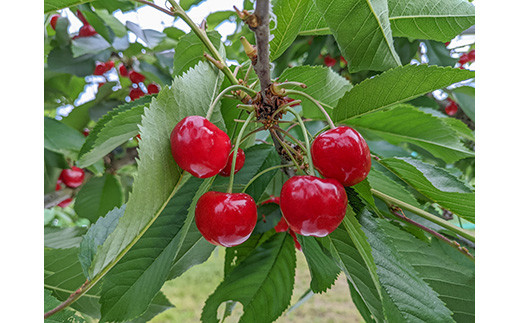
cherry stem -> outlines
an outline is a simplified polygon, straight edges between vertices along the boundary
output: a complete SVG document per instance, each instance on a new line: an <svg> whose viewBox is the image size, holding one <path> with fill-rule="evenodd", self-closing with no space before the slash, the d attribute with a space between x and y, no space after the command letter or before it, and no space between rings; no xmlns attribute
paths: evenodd
<svg viewBox="0 0 520 323"><path fill-rule="evenodd" d="M242 191L243 194L251 184L262 175L270 171L282 168L296 166L298 165L290 164L285 164L283 165L276 165L263 170L254 176L246 185Z"/></svg>
<svg viewBox="0 0 520 323"><path fill-rule="evenodd" d="M475 242L475 238L474 234L468 231L458 227L445 220L440 218L421 209L406 203L398 199L394 198L374 189L371 189L372 194L377 197L383 200L389 204L394 205L412 212L417 215L430 221L448 230L458 234L463 237L471 241L471 242Z"/></svg>
<svg viewBox="0 0 520 323"><path fill-rule="evenodd" d="M231 85L225 89L221 92L219 94L215 99L211 105L207 113L206 118L206 119L210 120L212 114L214 109L218 103L227 92L234 90L241 90L253 96L257 96L257 92L252 90L245 86L241 85Z"/></svg>
<svg viewBox="0 0 520 323"><path fill-rule="evenodd" d="M244 77L244 80L243 81L247 84L248 79L250 74L253 69L253 65L251 62L250 65L249 65Z"/></svg>
<svg viewBox="0 0 520 323"><path fill-rule="evenodd" d="M404 213L401 208L389 205L390 212L398 218L403 221L413 225L419 228L424 231L429 233L438 238L442 241L453 247L473 261L475 261L474 257L467 248L461 246L458 242L451 240L439 233L429 228L418 223L407 217Z"/></svg>
<svg viewBox="0 0 520 323"><path fill-rule="evenodd" d="M255 115L255 113L250 113L237 136L233 152L232 164L230 176L228 189L227 191L228 193L232 193L233 187L234 176L236 165L236 161L238 153L239 146L241 142L241 139L248 125Z"/></svg>
<svg viewBox="0 0 520 323"><path fill-rule="evenodd" d="M311 154L310 143L306 128L304 123L300 115L293 109L289 107L285 109L290 112L297 118L303 133L305 141L306 148L305 150L307 157L307 159L311 173L311 174L315 175L315 171L313 166Z"/></svg>
<svg viewBox="0 0 520 323"><path fill-rule="evenodd" d="M303 101L299 100L293 100L295 101L288 102L281 105L278 108L272 115L273 118L280 112L286 108L287 107L289 107L295 104L299 104Z"/></svg>
<svg viewBox="0 0 520 323"><path fill-rule="evenodd" d="M336 127L333 122L329 115L319 101L314 98L310 95L304 92L300 91L287 89L286 91L285 89L285 94L289 95L291 94L300 95L308 99L314 103L320 110L324 116L331 129L337 128Z"/></svg>
<svg viewBox="0 0 520 323"><path fill-rule="evenodd" d="M282 147L286 152L289 156L294 165L296 165L297 170L301 172L301 173L305 175L305 172L300 168L298 163L297 162L294 158L293 154L289 151L291 147L288 146L287 143L280 138L275 130L271 129L271 132L276 140L280 143Z"/></svg>
<svg viewBox="0 0 520 323"><path fill-rule="evenodd" d="M302 148L302 150L303 150L307 149L304 147L302 142L296 138L291 134L287 131L277 126L273 126L274 129L278 130L287 136L289 136L296 144Z"/></svg>

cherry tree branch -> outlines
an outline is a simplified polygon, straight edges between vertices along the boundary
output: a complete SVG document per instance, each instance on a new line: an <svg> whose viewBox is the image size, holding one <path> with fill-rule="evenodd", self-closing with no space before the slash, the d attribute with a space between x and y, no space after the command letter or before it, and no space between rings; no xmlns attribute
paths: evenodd
<svg viewBox="0 0 520 323"><path fill-rule="evenodd" d="M254 69L260 81L262 91L266 90L271 83L269 53L269 38L270 34L269 25L270 20L269 14L270 4L270 0L257 0L254 14L258 23L257 27L251 28L255 34L257 53L257 60L255 65L254 63Z"/></svg>

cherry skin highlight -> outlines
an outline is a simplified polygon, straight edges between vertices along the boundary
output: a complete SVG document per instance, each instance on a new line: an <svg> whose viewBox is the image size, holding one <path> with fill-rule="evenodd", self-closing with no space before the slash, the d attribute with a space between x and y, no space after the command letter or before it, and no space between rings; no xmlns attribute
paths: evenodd
<svg viewBox="0 0 520 323"><path fill-rule="evenodd" d="M301 235L308 236L323 237L329 234L336 229L344 218L348 202L347 194L341 183L334 179L323 179L313 176L294 176L284 183L281 191L280 200L280 205L283 216L291 230Z"/></svg>
<svg viewBox="0 0 520 323"><path fill-rule="evenodd" d="M70 169L65 169L61 172L60 177L60 178L65 185L71 188L75 188L81 185L84 179L84 177L85 173L84 173L83 169L74 166Z"/></svg>
<svg viewBox="0 0 520 323"><path fill-rule="evenodd" d="M198 116L188 116L180 121L173 129L170 137L172 154L174 159L180 168L199 178L207 178L217 175L226 165L231 149L231 143L228 135L204 117Z"/></svg>
<svg viewBox="0 0 520 323"><path fill-rule="evenodd" d="M360 182L366 178L371 168L371 159L369 147L363 137L355 130L346 126L342 126L324 132L317 136L311 146L311 154L314 166L324 177L336 179L345 186L352 186Z"/></svg>
<svg viewBox="0 0 520 323"><path fill-rule="evenodd" d="M251 234L256 224L257 218L257 212L256 205L252 197L244 193L226 193L210 191L201 196L197 203L195 210L195 222L200 232L207 241L215 245L220 245L226 247L232 247L240 244L247 240Z"/></svg>
<svg viewBox="0 0 520 323"><path fill-rule="evenodd" d="M240 148L238 148L237 156L236 161L235 170L234 174L241 170L245 162L245 155L244 151ZM225 167L218 174L225 177L229 177L231 173L232 166L233 152L233 146L232 148Z"/></svg>

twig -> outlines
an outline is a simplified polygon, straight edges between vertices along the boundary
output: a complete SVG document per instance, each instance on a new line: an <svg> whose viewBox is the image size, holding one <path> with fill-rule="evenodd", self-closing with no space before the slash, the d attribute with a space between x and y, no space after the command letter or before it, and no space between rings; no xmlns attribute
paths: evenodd
<svg viewBox="0 0 520 323"><path fill-rule="evenodd" d="M389 208L392 214L400 219L417 227L424 231L428 232L456 249L467 257L474 261L476 260L473 255L469 252L467 248L463 247L457 242L449 239L437 232L427 227L422 225L407 217L404 213L401 208L394 206L390 206Z"/></svg>
<svg viewBox="0 0 520 323"><path fill-rule="evenodd" d="M152 2L145 0L133 0L135 1L143 4L148 5L168 15L175 17L176 15L175 11L172 11L165 8L163 8L157 5Z"/></svg>

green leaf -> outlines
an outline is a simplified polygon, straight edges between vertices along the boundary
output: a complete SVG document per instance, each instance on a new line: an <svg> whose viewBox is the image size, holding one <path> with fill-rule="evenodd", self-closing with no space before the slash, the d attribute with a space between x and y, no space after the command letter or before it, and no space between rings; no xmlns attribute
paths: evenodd
<svg viewBox="0 0 520 323"><path fill-rule="evenodd" d="M243 306L243 314L239 322L271 322L278 318L289 305L294 284L294 276L296 263L294 241L288 233L275 235L259 247L229 273L211 296L207 299L201 315L201 322L218 322L217 315L217 309L222 302L231 300L240 302Z"/></svg>
<svg viewBox="0 0 520 323"><path fill-rule="evenodd" d="M89 0L45 0L44 3L44 13L49 13L47 12L55 11L69 7L78 5L84 3L91 1Z"/></svg>
<svg viewBox="0 0 520 323"><path fill-rule="evenodd" d="M420 205L412 194L404 187L391 179L381 172L377 170L372 168L368 175L368 180L372 188L404 202L408 204L412 205L416 207L420 207Z"/></svg>
<svg viewBox="0 0 520 323"><path fill-rule="evenodd" d="M85 137L78 131L55 119L44 117L44 145L45 149L68 156L75 159L85 140Z"/></svg>
<svg viewBox="0 0 520 323"><path fill-rule="evenodd" d="M60 249L64 249L76 247L80 247L79 246L87 230L83 227L68 227L64 228L50 227L44 227L44 246L48 248Z"/></svg>
<svg viewBox="0 0 520 323"><path fill-rule="evenodd" d="M237 16L236 12L232 10L228 10L224 11L218 11L210 13L206 18L207 28L210 29L214 29L222 23L227 20L233 22L236 20Z"/></svg>
<svg viewBox="0 0 520 323"><path fill-rule="evenodd" d="M350 72L357 72L363 70L368 70L383 71L401 65L400 59L394 48L388 13L388 8L387 1L381 0L315 0L315 4L324 17L335 39L342 54L349 63L348 66Z"/></svg>
<svg viewBox="0 0 520 323"><path fill-rule="evenodd" d="M205 46L195 33L193 31L181 37L175 49L175 52L173 64L173 76L180 76L190 68L198 64L199 61L204 60L203 53L206 52ZM207 35L212 44L218 49L222 57L225 58L225 50L221 42L221 35L216 31L208 31Z"/></svg>
<svg viewBox="0 0 520 323"><path fill-rule="evenodd" d="M349 120L346 123L361 132L376 135L392 144L397 145L403 142L407 142L418 146L430 152L436 157L443 159L447 163L452 163L463 158L474 157L474 153L468 149L460 142L458 134L439 118L437 118L418 109L410 105L400 104L389 110L380 111Z"/></svg>
<svg viewBox="0 0 520 323"><path fill-rule="evenodd" d="M115 208L109 212L103 217L101 217L91 226L81 242L78 257L84 272L87 277L92 278L87 274L99 246L103 244L107 238L114 230L125 211L126 205L119 208Z"/></svg>
<svg viewBox="0 0 520 323"><path fill-rule="evenodd" d="M398 103L402 103L432 91L446 87L454 83L463 81L474 77L475 73L471 71L446 67L442 67L423 65L405 65L407 66L398 67L366 80L356 85L340 99L337 106L334 110L333 120L337 122L343 122L347 119L366 114Z"/></svg>
<svg viewBox="0 0 520 323"><path fill-rule="evenodd" d="M389 322L453 322L450 311L439 298L437 293L425 282L421 278L414 268L408 263L402 260L388 235L382 230L381 225L382 220L373 218L369 215L360 218L363 229L372 248L372 254L377 267L377 273L381 283L383 294L384 292L385 315Z"/></svg>
<svg viewBox="0 0 520 323"><path fill-rule="evenodd" d="M115 207L120 207L123 202L122 188L117 178L111 174L107 173L100 177L96 177L92 178L82 186L76 197L74 209L79 217L85 218L89 219L92 224L100 217L106 214Z"/></svg>
<svg viewBox="0 0 520 323"><path fill-rule="evenodd" d="M352 187L365 202L365 204L366 204L375 208L375 202L371 192L371 186L368 180L366 179L361 182L357 184Z"/></svg>
<svg viewBox="0 0 520 323"><path fill-rule="evenodd" d="M435 2L427 0L388 0L388 4L390 20L393 35L417 39L429 39L444 42L450 41L456 36L468 28L475 24L475 9L474 5L465 0L446 0Z"/></svg>
<svg viewBox="0 0 520 323"><path fill-rule="evenodd" d="M311 288L314 293L320 293L324 292L332 286L340 273L340 269L331 258L329 252L321 246L318 239L314 237L297 236L308 264L311 275Z"/></svg>
<svg viewBox="0 0 520 323"><path fill-rule="evenodd" d="M81 273L82 269L78 257L78 248L60 249L55 249L45 248L44 255L45 255L44 272L44 287L52 291L52 295L57 298L60 302L66 300L80 286L85 282L85 276ZM100 287L95 285L80 298L70 305L72 308L97 319L100 318L100 310L99 297ZM161 292L154 299L146 312L139 318L130 322L146 322L159 313L173 306L169 302Z"/></svg>
<svg viewBox="0 0 520 323"><path fill-rule="evenodd" d="M272 5L272 13L276 16L276 20L271 21L270 27L272 37L269 48L271 62L284 53L287 48L291 45L296 38L306 15L307 9L312 0L273 0Z"/></svg>
<svg viewBox="0 0 520 323"><path fill-rule="evenodd" d="M91 165L102 158L114 149L138 134L139 130L138 126L140 122L146 106L148 105L152 98L151 96L146 96L135 101L121 105L104 115L97 123L90 133L81 149L77 163L78 167L85 167Z"/></svg>
<svg viewBox="0 0 520 323"><path fill-rule="evenodd" d="M475 193L467 186L445 170L419 161L411 158L388 158L380 161L380 162L407 183L424 195L448 210L473 223L475 220Z"/></svg>
<svg viewBox="0 0 520 323"><path fill-rule="evenodd" d="M371 248L367 241L366 237L353 213L352 208L349 207L345 218L338 228L330 234L323 241L338 265L348 278L366 306L377 321L383 321L384 319L382 306L379 293L380 288L375 265L371 252Z"/></svg>
<svg viewBox="0 0 520 323"><path fill-rule="evenodd" d="M272 145L262 144L255 145L244 150L245 156L245 162L243 168L235 175L233 186L234 191L241 191L254 176L263 170L276 165L280 163L280 159L275 149ZM252 196L254 200L259 200L273 177L276 173L276 169L259 177L250 185L246 191L246 193ZM229 182L229 178L220 176L215 179L213 190L220 191L226 191Z"/></svg>
<svg viewBox="0 0 520 323"><path fill-rule="evenodd" d="M132 193L128 200L125 214L120 220L115 230L98 250L92 263L89 273L91 277L95 277L113 266L144 233L157 218L169 201L183 184L187 175L182 175L171 154L170 135L172 129L180 120L189 115L205 115L209 106L216 96L222 80L217 71L206 63L199 63L195 68L190 70L181 77L176 77L173 82L171 88L164 88L152 102L149 108L145 108L145 112L140 126L142 139L138 150L139 156L137 173L133 184ZM223 122L218 108L213 114L216 125L223 126Z"/></svg>
<svg viewBox="0 0 520 323"><path fill-rule="evenodd" d="M435 238L429 243L422 241L390 224L387 222L379 221L380 228L390 237L392 244L400 254L400 258L411 264L425 282L440 295L439 297L453 313L453 319L457 322L475 322L475 264L450 247Z"/></svg>
<svg viewBox="0 0 520 323"><path fill-rule="evenodd" d="M63 310L44 320L44 322L49 323L53 323L72 322L79 323L86 322L83 318L76 316L74 311L67 308ZM50 311L61 303L60 301L53 296L51 291L47 289L44 289L44 312Z"/></svg>
<svg viewBox="0 0 520 323"><path fill-rule="evenodd" d="M193 6L195 6L199 4L205 0L180 0L179 3L183 10L187 11L188 10Z"/></svg>
<svg viewBox="0 0 520 323"><path fill-rule="evenodd" d="M202 194L208 191L211 184L211 179L205 181L192 177L186 183L170 201L157 219L141 238L105 276L102 288L101 299L101 305L102 321L126 321L144 313L152 300L166 280L183 243L188 229L196 231L198 238L202 238L195 225L194 220L195 205ZM208 258L214 246L205 241L207 246L204 260ZM199 247L198 251L202 251Z"/></svg>
<svg viewBox="0 0 520 323"><path fill-rule="evenodd" d="M352 89L351 83L329 68L321 66L299 66L286 69L279 77L280 82L289 81L303 82L308 87L304 89L295 86L294 89L307 93L319 101L329 114L331 114L338 101L343 97L346 92ZM309 100L301 96L295 95L291 95L293 98L302 100L302 107L304 116L309 118L325 120L325 118L320 110Z"/></svg>
<svg viewBox="0 0 520 323"><path fill-rule="evenodd" d="M475 88L468 86L463 86L452 90L452 94L462 110L472 121L475 121Z"/></svg>
<svg viewBox="0 0 520 323"><path fill-rule="evenodd" d="M426 47L426 53L428 60L429 65L445 66L449 66L453 67L457 61L457 58L451 57L449 48L447 50L445 43L441 42L431 41L425 40L424 43Z"/></svg>
<svg viewBox="0 0 520 323"><path fill-rule="evenodd" d="M65 47L63 48L55 48L50 51L47 57L47 68L54 72L73 74L79 77L84 77L92 74L95 67L94 56L90 54L77 57L73 57L72 51L70 47Z"/></svg>
<svg viewBox="0 0 520 323"><path fill-rule="evenodd" d="M320 12L313 1L310 2L307 12L300 29L299 35L326 35L331 33L331 32L326 22L324 16Z"/></svg>
<svg viewBox="0 0 520 323"><path fill-rule="evenodd" d="M370 311L367 306L364 302L363 299L357 291L352 283L348 280L349 289L352 300L361 315L366 322L371 323L375 323L374 317L371 315Z"/></svg>
<svg viewBox="0 0 520 323"><path fill-rule="evenodd" d="M72 52L74 58L87 54L96 54L104 50L111 48L111 46L109 42L103 38L100 34L96 34L96 35L88 37L83 37L72 40L72 44L71 48Z"/></svg>
<svg viewBox="0 0 520 323"><path fill-rule="evenodd" d="M151 29L143 29L138 25L130 21L126 21L126 27L131 31L139 38L146 43L149 48L152 49L160 43L166 36L164 33Z"/></svg>
<svg viewBox="0 0 520 323"><path fill-rule="evenodd" d="M97 9L95 12L114 33L116 37L126 37L127 35L127 30L124 24L123 24L114 16L107 11L109 10L101 9Z"/></svg>

